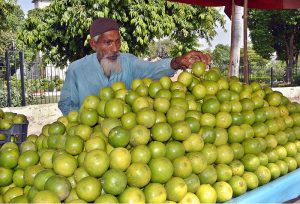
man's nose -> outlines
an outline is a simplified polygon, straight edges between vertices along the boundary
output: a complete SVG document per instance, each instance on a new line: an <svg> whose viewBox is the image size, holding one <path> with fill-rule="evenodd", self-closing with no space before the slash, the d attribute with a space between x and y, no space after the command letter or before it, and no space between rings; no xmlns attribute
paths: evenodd
<svg viewBox="0 0 300 204"><path fill-rule="evenodd" d="M114 52L118 52L119 51L119 47L117 43L113 43L112 46L112 51Z"/></svg>

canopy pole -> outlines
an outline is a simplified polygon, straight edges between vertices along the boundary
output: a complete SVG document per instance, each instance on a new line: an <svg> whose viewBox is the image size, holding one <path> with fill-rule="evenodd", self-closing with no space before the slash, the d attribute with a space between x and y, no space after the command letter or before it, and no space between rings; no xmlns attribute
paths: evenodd
<svg viewBox="0 0 300 204"><path fill-rule="evenodd" d="M248 18L248 0L244 0L244 83L249 84L249 80L248 63L248 57L247 40L248 36L247 32Z"/></svg>
<svg viewBox="0 0 300 204"><path fill-rule="evenodd" d="M232 64L233 55L232 57L233 53L233 35L235 27L233 21L233 20L235 13L235 5L234 0L232 0L232 4L231 9L232 7L231 14L231 38L230 53L230 60L228 72L228 77L229 79L232 75L232 69L233 63Z"/></svg>

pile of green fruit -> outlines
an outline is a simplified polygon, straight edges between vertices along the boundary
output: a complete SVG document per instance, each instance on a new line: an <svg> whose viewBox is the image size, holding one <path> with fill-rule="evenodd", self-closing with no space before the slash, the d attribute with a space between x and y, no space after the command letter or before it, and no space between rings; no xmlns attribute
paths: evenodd
<svg viewBox="0 0 300 204"><path fill-rule="evenodd" d="M216 67L206 71L204 63L198 62L193 64L191 72L184 71L179 74L177 81L172 81L166 76L157 81L146 78L133 80L130 91L126 89L123 82L116 82L112 86L101 89L98 96L88 96L84 101L79 112L73 111L66 116L59 117L56 122L44 126L40 135L31 135L19 146L13 143L7 143L2 146L0 152L0 202L64 203L85 203L89 202L102 203L176 203L207 203L224 202L267 183L296 169L300 164L300 105L289 100L280 93L268 87L263 87L258 83L244 84L234 77L226 79Z"/></svg>

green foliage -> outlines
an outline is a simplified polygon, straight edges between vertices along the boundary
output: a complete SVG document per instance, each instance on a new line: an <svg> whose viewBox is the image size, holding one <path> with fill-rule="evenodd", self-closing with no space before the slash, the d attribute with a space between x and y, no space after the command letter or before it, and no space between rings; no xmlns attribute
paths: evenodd
<svg viewBox="0 0 300 204"><path fill-rule="evenodd" d="M300 50L300 9L296 10L277 10L272 11L254 10L249 11L249 26L251 39L253 44L254 48L258 54L267 59L271 59L270 58L276 50L277 58L278 59L286 62L287 67L287 79L288 83L292 83L292 71L294 64L297 64L297 62Z"/></svg>
<svg viewBox="0 0 300 204"><path fill-rule="evenodd" d="M250 10L249 15L249 25L251 40L254 46L254 49L262 56L268 60L276 50L279 60L287 60L288 56L287 49L288 43L292 36L296 37L295 38L293 43L297 51L300 49L300 9L297 10L286 10L274 11L254 10Z"/></svg>
<svg viewBox="0 0 300 204"><path fill-rule="evenodd" d="M13 76L11 79L11 88L12 86L11 92L12 106L15 107L21 106L22 99L21 92L21 84L20 80L17 80L16 76ZM25 82L26 92L26 101L27 105L33 104L37 104L37 99L34 95L34 89L36 88L31 85L33 84L28 83L28 81ZM4 84L5 82L5 86L0 91L0 107L7 107L7 92L6 81L2 81L4 80L0 78L0 84Z"/></svg>
<svg viewBox="0 0 300 204"><path fill-rule="evenodd" d="M229 66L230 56L230 47L228 45L218 44L215 48L212 53L213 65L213 66L218 67L223 71Z"/></svg>
<svg viewBox="0 0 300 204"><path fill-rule="evenodd" d="M148 48L149 52L142 55L140 56L145 57L146 57L150 59L154 59L158 57L167 57L171 56L171 51L175 45L175 43L169 39L162 39L164 40L160 40L150 43Z"/></svg>
<svg viewBox="0 0 300 204"><path fill-rule="evenodd" d="M88 44L89 36L89 27L92 21L99 17L110 17L115 19L119 22L123 42L121 50L125 52L129 52L139 56L149 54L149 45L154 42L154 39L161 39L167 37L176 43L171 54L175 55L183 53L197 47L197 38L204 38L209 41L217 34L215 29L219 24L224 28L225 21L223 17L216 9L192 6L184 4L174 3L163 0L116 0L112 1L106 0L54 0L50 6L40 10L34 10L28 13L28 17L25 24L25 30L21 32L19 36L26 45L35 47L43 52L45 60L61 67L67 64L67 62L76 60L92 52Z"/></svg>
<svg viewBox="0 0 300 204"><path fill-rule="evenodd" d="M31 79L25 80L26 102L27 105L32 105L42 103L39 101L43 100L47 100L44 94L44 92L51 92L55 91L55 89L58 91L62 88L63 82L58 76L55 76L53 80L43 79ZM15 107L21 106L22 99L21 92L21 81L16 78L16 76L12 76L14 77L11 77L11 86L12 102L12 106ZM8 83L1 78L0 79L0 107L7 107L7 88L6 83Z"/></svg>
<svg viewBox="0 0 300 204"><path fill-rule="evenodd" d="M248 47L248 63L250 63L252 67L253 66L258 67L258 66L261 67L266 67L269 62L269 60L265 59L254 50L252 45L251 43ZM241 49L241 61L243 64L244 50L244 49Z"/></svg>
<svg viewBox="0 0 300 204"><path fill-rule="evenodd" d="M24 14L20 7L16 4L16 0L0 0L0 55L3 55L6 49L10 46L12 42L16 42L16 35L17 29L21 28L22 24L24 20Z"/></svg>

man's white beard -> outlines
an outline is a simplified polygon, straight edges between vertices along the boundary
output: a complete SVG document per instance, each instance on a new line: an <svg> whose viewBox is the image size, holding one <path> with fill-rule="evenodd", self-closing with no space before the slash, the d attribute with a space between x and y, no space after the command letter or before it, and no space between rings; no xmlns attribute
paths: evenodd
<svg viewBox="0 0 300 204"><path fill-rule="evenodd" d="M113 73L118 73L122 70L121 69L120 57L119 57L115 60L108 59L107 57L103 57L100 62L101 65L103 69L103 71L105 75L105 76L109 78L112 72Z"/></svg>

